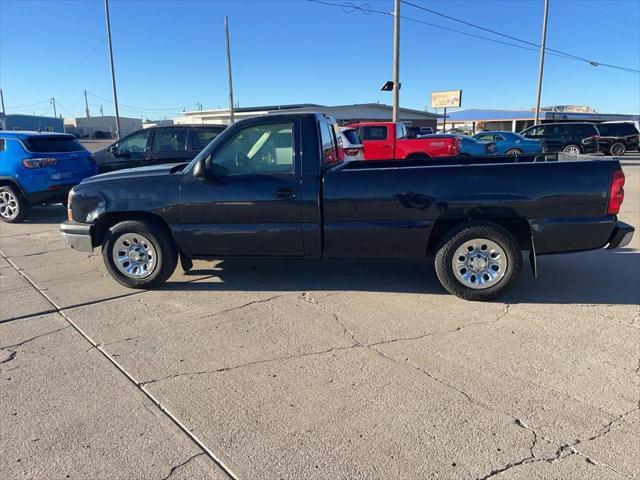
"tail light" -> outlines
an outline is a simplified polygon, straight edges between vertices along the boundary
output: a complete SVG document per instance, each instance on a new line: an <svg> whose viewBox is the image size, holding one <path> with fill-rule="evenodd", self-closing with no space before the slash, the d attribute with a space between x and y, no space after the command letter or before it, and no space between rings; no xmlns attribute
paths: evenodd
<svg viewBox="0 0 640 480"><path fill-rule="evenodd" d="M56 165L57 161L56 158L44 157L42 158L34 158L26 159L22 160L22 165L26 168L30 169L39 168Z"/></svg>
<svg viewBox="0 0 640 480"><path fill-rule="evenodd" d="M621 170L615 170L613 174L611 182L607 210L607 214L612 215L617 215L624 200L624 190L625 176Z"/></svg>
<svg viewBox="0 0 640 480"><path fill-rule="evenodd" d="M346 148L345 147L344 152L347 156L355 156L363 149L359 148Z"/></svg>

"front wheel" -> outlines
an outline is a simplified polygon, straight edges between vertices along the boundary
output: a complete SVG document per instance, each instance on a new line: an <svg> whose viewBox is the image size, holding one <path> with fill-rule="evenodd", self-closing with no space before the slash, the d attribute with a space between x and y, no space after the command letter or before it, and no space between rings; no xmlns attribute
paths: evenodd
<svg viewBox="0 0 640 480"><path fill-rule="evenodd" d="M27 218L29 207L29 205L18 189L8 185L0 186L0 220L9 223L18 223L23 221Z"/></svg>
<svg viewBox="0 0 640 480"><path fill-rule="evenodd" d="M105 237L102 249L103 259L107 268L114 279L123 285L130 288L147 289L155 287L165 282L175 270L178 259L178 253L171 237L162 227L153 222L133 221L123 221L111 227Z"/></svg>
<svg viewBox="0 0 640 480"><path fill-rule="evenodd" d="M487 223L473 223L452 232L445 238L436 254L435 265L438 279L447 291L465 300L484 301L495 299L511 288L519 276L522 266L522 254L519 244L510 232L498 225Z"/></svg>

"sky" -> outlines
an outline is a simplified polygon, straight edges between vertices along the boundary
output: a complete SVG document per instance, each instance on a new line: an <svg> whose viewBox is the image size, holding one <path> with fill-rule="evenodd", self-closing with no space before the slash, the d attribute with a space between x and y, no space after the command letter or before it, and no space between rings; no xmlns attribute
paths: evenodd
<svg viewBox="0 0 640 480"><path fill-rule="evenodd" d="M228 104L224 17L229 16L235 100L243 107L294 103L315 103L327 105L376 102L391 104L391 93L379 91L382 84L392 78L393 17L368 11L393 12L393 0L326 0L340 5L336 7L299 0L109 0L120 115L156 119L175 117L184 109L225 108ZM114 113L103 0L0 0L0 86L3 90L7 113L53 114L50 98L55 96L58 116L84 116L83 90L87 89L90 114L98 116L101 104L105 115ZM429 107L431 91L463 89L462 108L529 109L535 106L539 52L499 44L420 23L416 20L512 43L516 43L402 3L400 62L401 106L422 110ZM550 0L547 47L602 62L640 70L640 0ZM549 55L545 59L542 105L569 104L588 105L603 113L640 114L640 75ZM410 0L418 5L537 44L540 40L544 0Z"/></svg>

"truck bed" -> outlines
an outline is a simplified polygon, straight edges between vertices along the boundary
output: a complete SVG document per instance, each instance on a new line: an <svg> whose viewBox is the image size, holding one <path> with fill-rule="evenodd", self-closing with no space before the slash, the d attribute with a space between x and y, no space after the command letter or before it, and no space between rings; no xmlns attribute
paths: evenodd
<svg viewBox="0 0 640 480"><path fill-rule="evenodd" d="M324 256L340 256L347 252L357 251L361 257L420 258L437 237L438 224L474 219L491 219L498 222L520 222L525 225L528 238L533 238L537 253L549 253L588 250L603 247L608 241L616 223L615 216L605 215L612 171L621 167L616 160L586 160L582 161L548 160L546 155L530 156L463 157L405 161L349 162L325 172L323 186Z"/></svg>

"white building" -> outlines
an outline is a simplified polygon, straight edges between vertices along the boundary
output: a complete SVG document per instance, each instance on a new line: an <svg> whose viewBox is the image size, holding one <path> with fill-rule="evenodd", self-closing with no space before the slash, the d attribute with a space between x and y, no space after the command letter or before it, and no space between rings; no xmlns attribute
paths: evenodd
<svg viewBox="0 0 640 480"><path fill-rule="evenodd" d="M99 138L115 138L116 129L116 120L115 116L93 116L88 118L84 117L72 118L66 118L64 122L66 132L78 135L82 137ZM142 129L142 120L138 118L121 117L120 118L120 136L121 138L135 131Z"/></svg>
<svg viewBox="0 0 640 480"><path fill-rule="evenodd" d="M363 121L390 121L392 116L392 107L388 105L375 103L329 106L313 104L302 104L246 107L234 109L235 121L250 117L278 113L321 112L334 118L341 124ZM181 116L174 119L174 124L217 124L228 125L230 121L230 114L228 109L194 111L186 112ZM437 114L411 109L401 108L399 114L399 120L410 126L425 127L432 127L435 131Z"/></svg>

